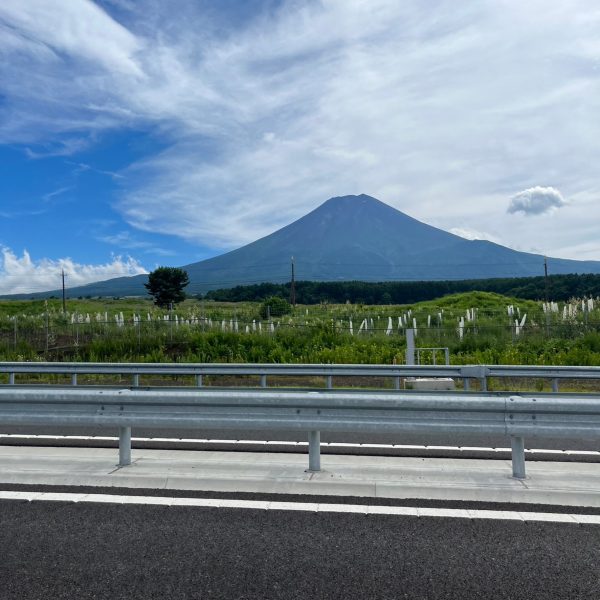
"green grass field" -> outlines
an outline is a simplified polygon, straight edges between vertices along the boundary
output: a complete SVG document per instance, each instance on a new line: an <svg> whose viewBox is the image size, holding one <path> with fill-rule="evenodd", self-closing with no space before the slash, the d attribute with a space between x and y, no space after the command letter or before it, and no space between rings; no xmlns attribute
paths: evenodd
<svg viewBox="0 0 600 600"><path fill-rule="evenodd" d="M60 301L0 301L0 360L31 360L232 362L323 363L403 363L405 354L405 330L416 322L418 347L448 347L452 364L525 364L600 365L600 303L577 300L556 306L546 314L541 303L481 292L471 292L406 306L386 305L326 304L296 307L291 314L267 319L262 317L259 303L221 303L187 300L171 312L159 309L146 299L90 299L68 300L65 315ZM432 363L432 352L423 351L421 357L424 363ZM440 352L435 356L440 363L444 354Z"/></svg>

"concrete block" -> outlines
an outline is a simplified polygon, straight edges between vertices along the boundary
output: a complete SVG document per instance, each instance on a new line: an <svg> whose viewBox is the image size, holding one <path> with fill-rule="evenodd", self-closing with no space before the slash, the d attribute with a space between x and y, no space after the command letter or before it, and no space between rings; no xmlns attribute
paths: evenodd
<svg viewBox="0 0 600 600"><path fill-rule="evenodd" d="M451 378L408 378L405 380L406 388L421 391L450 391L455 390L455 381Z"/></svg>

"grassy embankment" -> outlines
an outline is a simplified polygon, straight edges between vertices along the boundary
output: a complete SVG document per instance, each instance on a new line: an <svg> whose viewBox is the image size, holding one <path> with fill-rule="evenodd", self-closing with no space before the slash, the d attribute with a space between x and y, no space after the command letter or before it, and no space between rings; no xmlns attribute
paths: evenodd
<svg viewBox="0 0 600 600"><path fill-rule="evenodd" d="M187 300L170 315L143 299L103 300L68 300L68 314L63 316L60 301L0 301L0 360L32 360L229 362L328 363L404 363L405 330L416 318L418 347L449 347L452 364L525 364L600 365L600 309L581 312L581 302L575 303L578 313L562 319L563 303L547 322L540 303L515 299L490 293L471 292L407 306L331 305L297 306L293 314L266 320L260 318L259 303L230 304ZM527 314L522 331L515 329L515 319L521 320ZM461 316L465 320L462 337L458 334ZM467 309L476 312L474 320L466 319ZM509 317L507 308L511 304L516 313ZM424 362L431 362L431 354L423 353ZM366 319L366 330L358 331ZM390 316L393 325L388 334Z"/></svg>

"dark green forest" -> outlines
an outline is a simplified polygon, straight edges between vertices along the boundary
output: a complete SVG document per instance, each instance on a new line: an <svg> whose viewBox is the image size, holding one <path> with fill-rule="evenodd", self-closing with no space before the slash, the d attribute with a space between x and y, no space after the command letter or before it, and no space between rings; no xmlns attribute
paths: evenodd
<svg viewBox="0 0 600 600"><path fill-rule="evenodd" d="M296 282L296 301L300 304L338 303L369 304L407 304L432 300L451 294L474 291L493 292L508 296L530 300L543 300L546 296L546 284L548 299L555 301L566 301L572 298L593 297L600 296L600 275L588 274L571 274L567 275L551 275L545 280L544 276L523 278L503 278L453 281L369 282L354 281L330 282L300 281ZM261 301L272 296L290 299L290 284L263 283L210 291L205 295L204 299L226 302Z"/></svg>

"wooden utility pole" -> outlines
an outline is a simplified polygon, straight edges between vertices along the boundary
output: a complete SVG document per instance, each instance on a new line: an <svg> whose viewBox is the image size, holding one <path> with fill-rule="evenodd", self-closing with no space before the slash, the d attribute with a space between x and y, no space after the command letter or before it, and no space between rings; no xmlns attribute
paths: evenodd
<svg viewBox="0 0 600 600"><path fill-rule="evenodd" d="M550 333L550 320L551 316L550 312L549 295L548 272L547 257L544 257L544 272L545 292L546 314L546 336L549 337Z"/></svg>
<svg viewBox="0 0 600 600"><path fill-rule="evenodd" d="M64 268L61 273L62 277L62 307L63 315L67 314L66 313L66 306L65 285L65 277Z"/></svg>
<svg viewBox="0 0 600 600"><path fill-rule="evenodd" d="M549 291L548 276L548 272L547 257L544 257L544 265L545 287L545 300L547 304L549 301Z"/></svg>
<svg viewBox="0 0 600 600"><path fill-rule="evenodd" d="M295 278L295 265L294 256L291 259L291 278L290 299L290 303L294 308L296 305L296 301Z"/></svg>

